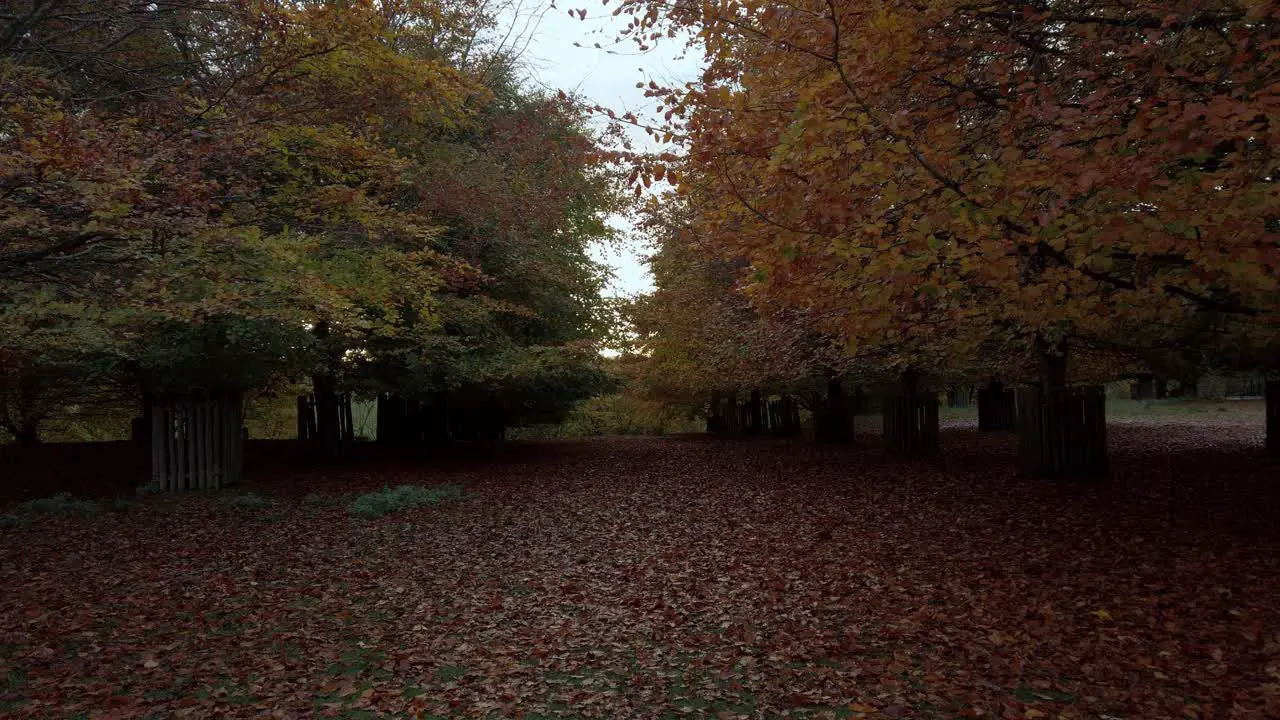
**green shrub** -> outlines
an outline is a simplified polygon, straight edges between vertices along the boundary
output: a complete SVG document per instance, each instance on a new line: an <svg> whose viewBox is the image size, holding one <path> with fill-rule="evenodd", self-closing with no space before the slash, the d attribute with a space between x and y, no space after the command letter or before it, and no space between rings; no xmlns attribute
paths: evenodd
<svg viewBox="0 0 1280 720"><path fill-rule="evenodd" d="M389 513L408 510L420 506L437 504L443 500L460 496L463 492L459 486L447 485L431 488L414 485L401 485L393 489L385 488L381 491L360 496L347 507L353 515L370 519L380 517Z"/></svg>
<svg viewBox="0 0 1280 720"><path fill-rule="evenodd" d="M9 514L3 517L6 523L19 523L31 520L42 515L67 514L73 513L86 514L96 513L101 509L98 504L87 500L76 500L68 493L63 492L48 498L35 499L25 502L18 506Z"/></svg>

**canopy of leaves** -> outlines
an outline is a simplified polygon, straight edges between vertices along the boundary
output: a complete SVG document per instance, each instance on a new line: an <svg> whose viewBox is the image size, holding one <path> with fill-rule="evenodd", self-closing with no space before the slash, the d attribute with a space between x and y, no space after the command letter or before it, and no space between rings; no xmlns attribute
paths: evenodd
<svg viewBox="0 0 1280 720"><path fill-rule="evenodd" d="M21 0L0 14L0 280L0 326L9 329L0 358L7 385L49 389L49 344L59 347L61 365L111 364L92 381L179 391L212 387L250 388L308 372L336 376L348 389L410 393L461 390L542 415L609 384L594 359L595 344L608 333L603 269L588 256L588 244L611 236L602 217L620 208L615 179L599 161L599 146L571 99L549 99L521 88L509 49L488 40L496 18L466 5L410 0L367 2L242 3L233 0L89 1Z"/></svg>
<svg viewBox="0 0 1280 720"><path fill-rule="evenodd" d="M1066 337L1114 354L1151 353L1174 342L1195 342L1214 358L1246 366L1272 362L1280 310L1276 135L1280 74L1280 19L1269 2L1014 3L805 1L787 4L717 0L676 4L623 0L616 11L633 16L627 31L642 46L687 30L706 59L702 81L683 87L649 87L666 108L667 134L686 143L687 159L675 181L690 207L689 226L709 254L749 265L747 291L759 308L796 307L855 356L868 352L881 363L938 369L963 365L980 370L995 353L1032 347L1035 339ZM652 177L673 177L662 165L649 167Z"/></svg>

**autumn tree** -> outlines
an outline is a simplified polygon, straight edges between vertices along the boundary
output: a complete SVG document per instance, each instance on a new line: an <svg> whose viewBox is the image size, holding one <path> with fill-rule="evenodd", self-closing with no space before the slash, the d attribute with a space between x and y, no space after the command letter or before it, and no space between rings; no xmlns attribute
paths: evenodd
<svg viewBox="0 0 1280 720"><path fill-rule="evenodd" d="M1043 358L1039 378L1049 398L1068 382L1067 351L1073 341L1122 340L1131 329L1183 328L1203 312L1228 315L1260 333L1274 335L1278 304L1274 143L1277 19L1270 3L1090 3L977 4L952 2L864 4L827 0L786 5L722 1L669 4L624 0L617 11L633 16L628 32L642 44L689 29L707 59L701 81L686 88L652 88L666 105L672 134L687 143L690 163L680 182L705 195L696 224L713 244L748 259L759 271L753 293L808 311L854 346L891 346L917 336L900 362L910 366L944 357L971 357L994 338Z"/></svg>
<svg viewBox="0 0 1280 720"><path fill-rule="evenodd" d="M338 397L353 392L461 393L464 403L504 408L500 423L563 413L573 400L609 384L594 359L597 339L604 334L603 269L588 258L586 245L609 234L602 216L618 206L615 184L572 102L532 95L519 87L509 46L476 35L495 21L490 11L446 3L389 0L375 3L304 2L255 4L224 1L79 3L32 0L4 17L2 197L8 222L0 232L0 296L5 300L2 391L29 407L49 408L57 399L27 400L57 387L47 346L63 348L60 362L110 363L110 381L154 393L237 393L282 377L310 376L318 418L319 450L340 453ZM52 339L31 342L17 330L35 323ZM386 371L406 356L413 358L409 375Z"/></svg>

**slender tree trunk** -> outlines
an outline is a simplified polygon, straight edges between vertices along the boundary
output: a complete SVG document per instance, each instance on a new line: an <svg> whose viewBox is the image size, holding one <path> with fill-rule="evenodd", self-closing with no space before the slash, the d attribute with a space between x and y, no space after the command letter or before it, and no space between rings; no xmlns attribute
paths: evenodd
<svg viewBox="0 0 1280 720"><path fill-rule="evenodd" d="M713 392L709 402L709 408L706 419L706 431L709 433L719 433L725 431L724 423L724 419L722 415L722 404L721 397L719 392Z"/></svg>
<svg viewBox="0 0 1280 720"><path fill-rule="evenodd" d="M1268 381L1265 386L1266 426L1266 447L1269 454L1280 458L1280 381Z"/></svg>
<svg viewBox="0 0 1280 720"><path fill-rule="evenodd" d="M328 458L337 458L343 454L343 442L339 400L335 378L332 372L324 370L314 373L312 378L316 420L316 430L313 442L315 451L318 456ZM330 327L328 322L323 320L316 323L313 333L323 346L330 336Z"/></svg>
<svg viewBox="0 0 1280 720"><path fill-rule="evenodd" d="M748 433L753 434L762 434L765 432L764 421L764 410L762 396L758 389L753 389L749 396L747 415L748 429Z"/></svg>
<svg viewBox="0 0 1280 720"><path fill-rule="evenodd" d="M24 450L31 450L40 446L41 440L38 428L39 420L32 420L27 422L22 426L17 428L14 434L16 443L19 449Z"/></svg>
<svg viewBox="0 0 1280 720"><path fill-rule="evenodd" d="M831 377L828 381L826 398L819 410L815 415L815 439L820 442L837 444L850 442L853 438L852 423L846 396L839 378Z"/></svg>
<svg viewBox="0 0 1280 720"><path fill-rule="evenodd" d="M978 416L979 432L1010 430L1015 427L1015 419L1014 412L1015 406L1013 389L1004 388L1000 381L993 381L978 392Z"/></svg>
<svg viewBox="0 0 1280 720"><path fill-rule="evenodd" d="M144 390L141 394L141 413L131 421L131 440L136 444L145 448L151 444L154 404L154 399L151 393Z"/></svg>

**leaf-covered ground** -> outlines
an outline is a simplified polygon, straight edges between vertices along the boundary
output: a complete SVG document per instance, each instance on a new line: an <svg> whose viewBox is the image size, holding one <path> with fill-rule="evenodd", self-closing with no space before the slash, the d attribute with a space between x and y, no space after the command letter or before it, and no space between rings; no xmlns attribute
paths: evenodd
<svg viewBox="0 0 1280 720"><path fill-rule="evenodd" d="M915 464L884 462L874 437L847 451L773 441L621 439L519 446L438 469L402 464L261 478L250 488L268 503L229 496L147 497L114 512L46 518L0 527L0 715L20 717L494 717L1264 718L1280 716L1280 602L1274 489L1280 469L1258 458L1259 426L1225 420L1215 424L1116 423L1111 430L1116 480L1109 488L1048 484L1013 477L1013 437L951 430L941 460ZM460 484L466 494L438 505L366 521L346 512L350 495L401 483Z"/></svg>

